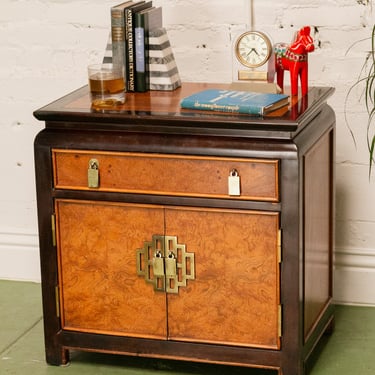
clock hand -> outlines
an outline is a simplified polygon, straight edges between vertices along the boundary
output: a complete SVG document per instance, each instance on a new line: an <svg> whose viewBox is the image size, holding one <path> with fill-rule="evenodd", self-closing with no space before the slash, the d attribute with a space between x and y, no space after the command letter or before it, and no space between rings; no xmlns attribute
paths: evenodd
<svg viewBox="0 0 375 375"><path fill-rule="evenodd" d="M252 49L248 52L247 56L248 56L253 52L255 52L257 56L258 55L259 57L259 55L255 48L250 48Z"/></svg>

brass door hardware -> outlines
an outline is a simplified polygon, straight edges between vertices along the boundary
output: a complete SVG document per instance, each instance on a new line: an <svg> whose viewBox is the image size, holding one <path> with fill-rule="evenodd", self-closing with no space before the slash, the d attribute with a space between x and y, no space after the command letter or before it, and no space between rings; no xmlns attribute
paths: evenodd
<svg viewBox="0 0 375 375"><path fill-rule="evenodd" d="M99 186L99 163L97 159L90 159L88 165L88 188L98 188Z"/></svg>
<svg viewBox="0 0 375 375"><path fill-rule="evenodd" d="M51 217L51 227L52 239L52 243L53 247L56 247L56 219L55 214L52 214Z"/></svg>
<svg viewBox="0 0 375 375"><path fill-rule="evenodd" d="M239 196L241 195L240 190L240 177L238 172L236 169L232 169L229 174L228 179L228 195L233 196Z"/></svg>
<svg viewBox="0 0 375 375"><path fill-rule="evenodd" d="M152 241L145 241L143 248L137 249L136 255L137 257L137 274L144 277L147 282L153 284L155 291L160 291L170 293L178 293L179 287L183 287L187 285L187 280L195 280L194 253L186 253L186 245L177 243L177 236L152 235Z"/></svg>

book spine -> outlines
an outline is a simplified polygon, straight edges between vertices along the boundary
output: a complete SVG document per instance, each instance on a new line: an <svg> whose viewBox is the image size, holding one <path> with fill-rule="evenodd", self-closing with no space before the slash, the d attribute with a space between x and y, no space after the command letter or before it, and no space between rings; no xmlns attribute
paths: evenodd
<svg viewBox="0 0 375 375"><path fill-rule="evenodd" d="M183 99L181 102L181 107L187 109L194 109L212 111L216 111L230 113L236 113L256 115L263 115L263 107L246 105L230 105L210 103L202 103L198 101L189 100Z"/></svg>
<svg viewBox="0 0 375 375"><path fill-rule="evenodd" d="M111 9L111 27L112 49L112 63L118 65L125 67L125 29L124 14L122 10L118 9Z"/></svg>
<svg viewBox="0 0 375 375"><path fill-rule="evenodd" d="M133 30L133 13L131 9L125 9L125 31L126 37L125 35L126 43L126 67L125 71L126 73L127 91L135 91L134 68L134 42L133 35L134 37Z"/></svg>
<svg viewBox="0 0 375 375"><path fill-rule="evenodd" d="M129 91L135 91L135 47L134 43L135 38L134 33L134 18L136 13L146 9L152 7L152 1L144 2L146 1L142 1L134 7L132 7L125 9L125 38L126 60L126 67L127 89Z"/></svg>
<svg viewBox="0 0 375 375"><path fill-rule="evenodd" d="M146 59L145 48L146 37L145 32L145 14L140 13L136 13L134 21L135 21L134 27L135 43L135 90L138 92L144 92L148 90L146 82L146 64L145 57Z"/></svg>
<svg viewBox="0 0 375 375"><path fill-rule="evenodd" d="M142 92L147 91L146 82L146 75L145 52L145 44L144 29L140 27L136 27L135 30L135 88L137 92Z"/></svg>

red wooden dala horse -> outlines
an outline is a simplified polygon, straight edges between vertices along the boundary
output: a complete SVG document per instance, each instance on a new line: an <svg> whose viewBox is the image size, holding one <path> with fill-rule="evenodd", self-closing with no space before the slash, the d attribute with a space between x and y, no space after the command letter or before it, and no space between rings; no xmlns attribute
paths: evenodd
<svg viewBox="0 0 375 375"><path fill-rule="evenodd" d="M305 26L298 31L294 40L290 45L283 43L278 43L274 45L275 68L278 86L283 90L284 80L284 71L289 69L291 84L291 95L298 95L298 79L300 76L302 97L308 93L308 53L314 51L314 41L310 34L310 26Z"/></svg>

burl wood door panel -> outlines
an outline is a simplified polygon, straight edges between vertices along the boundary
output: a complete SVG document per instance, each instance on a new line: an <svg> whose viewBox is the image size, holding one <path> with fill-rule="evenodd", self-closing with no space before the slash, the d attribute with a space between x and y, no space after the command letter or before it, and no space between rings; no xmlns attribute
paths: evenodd
<svg viewBox="0 0 375 375"><path fill-rule="evenodd" d="M189 280L186 288L180 288L178 295L168 294L168 338L174 340L203 342L259 347L279 349L279 274L278 248L279 213L273 213L211 209L178 208L176 209L166 209L166 234L178 236L178 242L186 245L186 251L195 253L195 280Z"/></svg>
<svg viewBox="0 0 375 375"><path fill-rule="evenodd" d="M120 335L148 337L166 339L166 296L162 293L157 293L141 278L137 276L135 250L154 233L164 234L163 209L152 206L148 206L99 202L64 200L57 200L55 205L57 220L57 243L59 264L60 312L63 329Z"/></svg>
<svg viewBox="0 0 375 375"><path fill-rule="evenodd" d="M62 329L119 335L259 347L279 349L279 271L278 246L279 213L213 209L203 209L67 200L56 200L57 242L59 265L60 309ZM186 251L195 254L195 280L188 280L187 287L180 287L178 294L168 294L156 290L136 273L136 250L154 234L176 236L179 244L186 244Z"/></svg>

